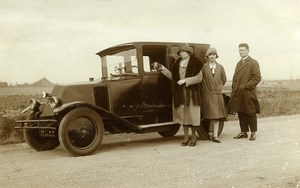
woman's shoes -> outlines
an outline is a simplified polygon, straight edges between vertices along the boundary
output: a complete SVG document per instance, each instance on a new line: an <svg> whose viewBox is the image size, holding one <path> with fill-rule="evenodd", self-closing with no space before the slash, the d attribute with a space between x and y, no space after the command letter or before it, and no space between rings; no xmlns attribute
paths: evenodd
<svg viewBox="0 0 300 188"><path fill-rule="evenodd" d="M197 140L193 142L188 143L190 144L189 145L190 147L194 147L196 144Z"/></svg>
<svg viewBox="0 0 300 188"><path fill-rule="evenodd" d="M213 137L213 140L212 141L216 143L221 143L220 139L217 137Z"/></svg>
<svg viewBox="0 0 300 188"><path fill-rule="evenodd" d="M187 140L188 141L183 141L181 144L181 146L185 146L189 145L190 147L194 147L196 144L197 140L193 141Z"/></svg>
<svg viewBox="0 0 300 188"><path fill-rule="evenodd" d="M185 141L184 140L181 144L181 146L187 146L189 144L189 140Z"/></svg>

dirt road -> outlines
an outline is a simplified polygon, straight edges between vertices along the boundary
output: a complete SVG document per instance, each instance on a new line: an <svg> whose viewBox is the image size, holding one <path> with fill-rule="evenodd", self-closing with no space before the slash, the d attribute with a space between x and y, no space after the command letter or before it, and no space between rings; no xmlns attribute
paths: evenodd
<svg viewBox="0 0 300 188"><path fill-rule="evenodd" d="M163 138L156 134L138 135L134 134L112 135L106 136L100 148L94 155L82 157L71 157L64 151L60 147L52 151L38 152L34 151L25 144L20 144L0 146L0 187L102 187L206 187L237 187L300 187L300 115L260 118L258 122L259 128L257 140L252 142L247 139L239 140L232 139L233 136L239 132L238 121L226 122L221 138L222 143L218 144L204 140L198 140L196 147L185 147L179 146L183 136L182 129L174 138Z"/></svg>

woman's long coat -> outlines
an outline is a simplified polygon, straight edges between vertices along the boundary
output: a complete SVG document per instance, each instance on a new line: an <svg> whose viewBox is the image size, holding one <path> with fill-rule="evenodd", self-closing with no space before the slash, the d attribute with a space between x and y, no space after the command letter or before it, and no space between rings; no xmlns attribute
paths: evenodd
<svg viewBox="0 0 300 188"><path fill-rule="evenodd" d="M233 78L232 88L232 92L230 101L229 106L229 112L232 113L237 113L241 112L248 113L260 113L260 108L258 100L256 94L256 87L261 80L261 76L260 69L258 62L254 59L250 57L248 57L243 64L242 61L238 61Z"/></svg>
<svg viewBox="0 0 300 188"><path fill-rule="evenodd" d="M222 88L224 84L225 84L227 80L225 71L222 65L218 63L216 63L216 67L215 74L213 75L210 69L209 63L205 63L202 69L202 71L203 77L201 85L201 100L202 118L205 119L217 119L226 118L227 116L227 110L224 101L222 93Z"/></svg>
<svg viewBox="0 0 300 188"><path fill-rule="evenodd" d="M188 125L199 126L201 121L201 113L200 108L201 110L200 104L195 104L194 100L193 99L191 94L189 98L187 98L187 95L185 95L185 104L180 104L182 105L176 106L174 104L174 97L173 100L173 121L174 121L182 125ZM198 89L199 94L200 92L200 83L202 80L202 74L200 70L199 73L194 76L188 77L179 70L180 78L180 79L184 79L187 81L186 82L182 87L186 88L184 89L184 93L186 93L186 89L190 86L192 86L199 85ZM172 73L172 72L167 69L164 69L164 70L160 72L170 79L174 79ZM193 56L192 55L188 63L188 64L193 63L200 63L201 69L202 67L202 62L197 58ZM181 61L177 61L174 63L178 63Z"/></svg>

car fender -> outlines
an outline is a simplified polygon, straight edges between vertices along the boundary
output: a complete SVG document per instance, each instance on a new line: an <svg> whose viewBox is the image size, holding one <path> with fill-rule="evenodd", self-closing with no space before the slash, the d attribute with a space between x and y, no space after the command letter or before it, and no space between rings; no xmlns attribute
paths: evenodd
<svg viewBox="0 0 300 188"><path fill-rule="evenodd" d="M135 131L139 130L138 126L127 120L126 120L119 116L105 109L95 105L91 104L87 102L81 101L75 101L77 102L72 102L64 104L63 105L59 107L54 109L53 112L56 114L65 114L74 109L81 107L87 107L92 109L96 111L100 116L101 118L101 114L113 119L124 125L129 128Z"/></svg>
<svg viewBox="0 0 300 188"><path fill-rule="evenodd" d="M72 102L64 104L59 107L56 108L52 111L56 114L59 114L63 112L69 111L75 108L83 107L87 107L95 110L100 107L98 107L92 104L82 101L74 101L76 102Z"/></svg>

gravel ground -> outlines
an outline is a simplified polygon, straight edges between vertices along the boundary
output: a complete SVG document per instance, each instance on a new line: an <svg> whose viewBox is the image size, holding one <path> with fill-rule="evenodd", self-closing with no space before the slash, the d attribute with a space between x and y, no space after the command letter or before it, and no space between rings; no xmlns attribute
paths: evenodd
<svg viewBox="0 0 300 188"><path fill-rule="evenodd" d="M300 115L258 118L258 132L256 141L251 141L247 139L237 140L231 138L239 132L238 121L232 121L226 122L223 132L220 138L223 143L219 144L204 140L198 140L196 147L184 147L180 146L183 136L182 130L173 138L163 138L155 133L138 135L132 134L109 135L105 137L101 146L94 155L82 157L73 157L59 147L53 151L35 152L26 143L0 146L0 187L110 187L203 187L207 188L214 187L237 187L268 187L300 187L300 130L299 126Z"/></svg>

